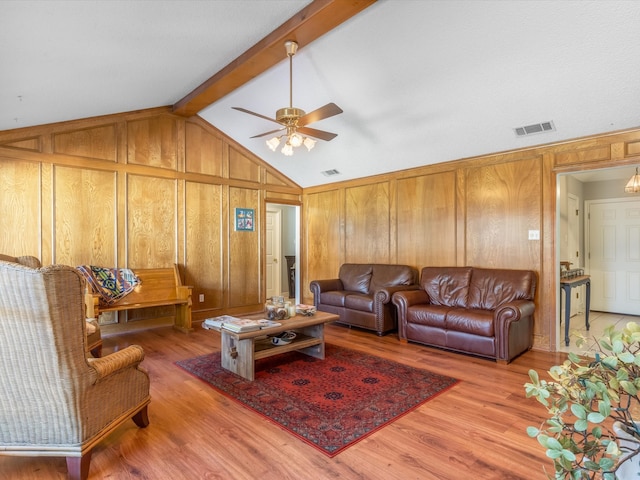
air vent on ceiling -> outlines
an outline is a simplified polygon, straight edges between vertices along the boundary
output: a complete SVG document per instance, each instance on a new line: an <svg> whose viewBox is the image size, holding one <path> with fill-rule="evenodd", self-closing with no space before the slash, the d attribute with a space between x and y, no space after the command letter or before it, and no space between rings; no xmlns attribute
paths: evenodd
<svg viewBox="0 0 640 480"><path fill-rule="evenodd" d="M336 169L329 169L331 170L322 171L321 173L326 176L340 175L339 174L341 173Z"/></svg>
<svg viewBox="0 0 640 480"><path fill-rule="evenodd" d="M514 130L517 136L526 136L536 134L543 133L556 130L552 120L545 122L514 128Z"/></svg>

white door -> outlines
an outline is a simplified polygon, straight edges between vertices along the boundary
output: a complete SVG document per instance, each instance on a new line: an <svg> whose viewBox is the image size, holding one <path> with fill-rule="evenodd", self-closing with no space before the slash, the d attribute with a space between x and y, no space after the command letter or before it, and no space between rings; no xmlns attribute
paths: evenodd
<svg viewBox="0 0 640 480"><path fill-rule="evenodd" d="M267 209L266 223L266 297L268 298L281 295L281 267L280 263L281 259L281 211L277 209Z"/></svg>
<svg viewBox="0 0 640 480"><path fill-rule="evenodd" d="M634 315L640 315L640 200L635 199L628 201L619 199L593 201L588 203L589 243L588 272L591 276L591 309L601 311Z"/></svg>

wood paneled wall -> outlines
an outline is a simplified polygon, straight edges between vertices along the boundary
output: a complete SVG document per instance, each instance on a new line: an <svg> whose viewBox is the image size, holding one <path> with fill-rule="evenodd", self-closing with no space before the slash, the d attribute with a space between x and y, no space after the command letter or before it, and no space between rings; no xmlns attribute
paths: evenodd
<svg viewBox="0 0 640 480"><path fill-rule="evenodd" d="M45 263L86 264L139 268L180 265L186 283L194 286L194 318L200 319L221 313L240 313L259 309L264 298L264 225L265 202L302 205L301 276L304 303L313 301L308 286L312 279L334 278L342 262L403 263L419 268L429 265L472 265L485 267L534 269L539 275L533 347L543 350L555 350L559 260L555 255L556 227L556 173L640 163L640 129L610 133L572 141L433 165L341 183L302 189L198 117L186 119L171 114L169 107L23 129L0 132L0 252L12 255L35 254ZM257 228L252 232L233 230L234 208L255 208ZM541 240L528 240L528 230L539 230Z"/></svg>
<svg viewBox="0 0 640 480"><path fill-rule="evenodd" d="M640 129L596 136L569 142L461 160L350 181L305 189L303 197L303 254L302 284L305 303L313 302L309 284L313 279L335 278L341 264L346 262L397 263L411 265L419 269L425 266L466 265L494 268L533 269L539 274L539 286L537 291L534 336L534 349L555 351L559 260L555 253L556 229L556 173L640 163ZM540 231L540 240L528 240L529 230Z"/></svg>
<svg viewBox="0 0 640 480"><path fill-rule="evenodd" d="M302 189L198 117L187 119L171 114L168 108L155 109L10 131L0 132L0 209L2 216L0 251L10 255L36 255L46 264L61 263L75 266L83 264L137 268L168 267L178 262L186 284L194 286L194 319L203 318L225 312L236 313L259 309L264 300L264 274L262 266L264 200L300 205ZM235 231L233 227L235 207L255 209L256 221L254 232ZM164 315L155 310L130 312L128 321Z"/></svg>

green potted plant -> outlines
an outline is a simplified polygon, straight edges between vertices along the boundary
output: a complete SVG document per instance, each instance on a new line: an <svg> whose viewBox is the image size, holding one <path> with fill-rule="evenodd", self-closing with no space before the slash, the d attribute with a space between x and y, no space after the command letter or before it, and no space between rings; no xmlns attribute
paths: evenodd
<svg viewBox="0 0 640 480"><path fill-rule="evenodd" d="M548 372L552 380L543 380L535 370L529 370L530 383L524 384L527 398L534 397L547 408L548 416L539 427L531 426L527 428L528 435L537 439L553 462L554 473L547 478L574 480L581 479L599 479L608 480L633 478L640 479L640 427L633 419L640 420L640 402L638 396L640 389L640 325L630 321L623 330L617 330L612 326L606 329L603 336L594 345L595 357L581 356L571 353L563 364L554 366ZM584 345L587 339L583 336L576 342L579 346Z"/></svg>

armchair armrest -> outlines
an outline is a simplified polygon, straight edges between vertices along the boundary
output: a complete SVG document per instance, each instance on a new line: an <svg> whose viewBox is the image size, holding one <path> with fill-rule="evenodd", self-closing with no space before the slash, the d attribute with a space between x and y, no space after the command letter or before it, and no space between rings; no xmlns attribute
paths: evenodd
<svg viewBox="0 0 640 480"><path fill-rule="evenodd" d="M92 382L95 383L108 376L127 368L135 367L141 363L144 358L144 350L139 345L130 345L124 349L115 352L103 357L97 358L87 358L87 361L95 373L95 380Z"/></svg>

